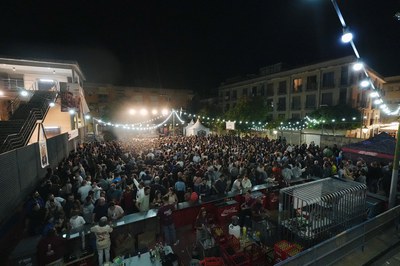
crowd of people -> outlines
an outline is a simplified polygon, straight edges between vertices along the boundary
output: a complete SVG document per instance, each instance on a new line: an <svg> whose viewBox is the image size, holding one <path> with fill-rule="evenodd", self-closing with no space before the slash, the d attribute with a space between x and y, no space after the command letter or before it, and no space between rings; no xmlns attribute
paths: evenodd
<svg viewBox="0 0 400 266"><path fill-rule="evenodd" d="M371 192L389 193L391 173L391 164L384 165L376 162L367 163L361 159L354 162L343 157L341 151L336 145L332 147L320 147L314 144L290 145L283 139L273 139L254 137L221 136L208 136L206 137L167 137L152 139L136 139L121 141L84 143L75 151L70 153L55 169L49 168L43 181L26 204L27 220L26 229L29 234L44 234L53 229L59 233L88 224L98 223L102 217L107 217L109 221L117 220L125 215L160 207L166 204L174 205L184 201L197 201L199 197L215 194L222 194L228 191L245 191L254 186L272 180L279 182L283 187L288 180L304 177L324 178L336 175L339 177L365 183Z"/></svg>

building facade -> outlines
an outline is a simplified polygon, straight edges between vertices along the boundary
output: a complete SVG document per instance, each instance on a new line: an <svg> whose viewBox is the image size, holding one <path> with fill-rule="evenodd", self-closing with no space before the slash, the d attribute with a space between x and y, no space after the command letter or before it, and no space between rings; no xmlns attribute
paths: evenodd
<svg viewBox="0 0 400 266"><path fill-rule="evenodd" d="M378 109L374 109L372 102L372 98L369 97L370 89L360 89L359 83L364 76L364 73L352 71L352 65L357 61L354 56L350 56L327 61L283 71L281 63L260 69L259 74L240 80L228 80L222 84L218 89L219 102L222 106L224 112L230 108L235 106L236 102L242 97L263 97L271 110L269 120L301 119L308 115L318 108L325 106L334 106L340 104L346 104L361 111L366 127L375 123L380 120L380 113ZM385 82L383 78L370 68L367 68L368 73L376 88L381 90Z"/></svg>
<svg viewBox="0 0 400 266"><path fill-rule="evenodd" d="M89 107L92 116L100 119L104 118L115 123L124 123L139 122L158 115L164 110L168 110L175 109L175 110L186 109L188 105L194 96L191 90L168 89L160 88L138 87L122 86L118 86L106 84L95 84L85 83L85 97ZM148 110L148 114L139 114L142 109Z"/></svg>

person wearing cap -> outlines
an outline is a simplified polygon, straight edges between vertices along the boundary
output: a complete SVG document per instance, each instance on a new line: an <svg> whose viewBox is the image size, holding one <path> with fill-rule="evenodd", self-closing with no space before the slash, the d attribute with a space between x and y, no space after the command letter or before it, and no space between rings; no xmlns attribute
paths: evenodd
<svg viewBox="0 0 400 266"><path fill-rule="evenodd" d="M96 238L96 244L98 255L98 265L103 265L103 259L105 255L105 262L109 262L110 260L110 249L111 245L110 234L113 230L113 229L109 224L108 226L108 221L107 217L104 216L100 218L99 223L99 224L94 226L89 230L95 234Z"/></svg>

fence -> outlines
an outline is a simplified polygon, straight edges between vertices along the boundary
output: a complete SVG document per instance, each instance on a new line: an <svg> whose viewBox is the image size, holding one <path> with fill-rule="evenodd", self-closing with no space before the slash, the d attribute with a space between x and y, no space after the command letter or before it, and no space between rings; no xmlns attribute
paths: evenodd
<svg viewBox="0 0 400 266"><path fill-rule="evenodd" d="M359 249L363 249L368 241L382 234L382 231L385 231L394 226L398 229L400 214L400 205L367 221L349 229L325 241L302 252L297 255L277 264L278 266L287 265L329 265L334 263L345 257L347 255Z"/></svg>
<svg viewBox="0 0 400 266"><path fill-rule="evenodd" d="M16 209L27 197L38 183L46 174L46 169L42 168L41 167L38 142L33 144L17 149L1 154L0 155L0 226L8 218L10 214L14 213ZM59 162L67 156L69 151L68 142L68 134L62 134L48 139L47 142L48 156L50 165L49 166L53 168L58 165Z"/></svg>

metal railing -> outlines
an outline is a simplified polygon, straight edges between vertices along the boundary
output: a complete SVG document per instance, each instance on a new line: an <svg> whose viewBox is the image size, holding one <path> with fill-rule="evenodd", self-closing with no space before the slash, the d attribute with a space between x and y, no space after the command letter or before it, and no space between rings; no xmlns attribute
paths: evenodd
<svg viewBox="0 0 400 266"><path fill-rule="evenodd" d="M329 265L334 263L343 258L348 254L353 252L358 249L363 249L367 242L372 239L382 235L382 231L385 231L395 225L397 230L399 226L400 210L400 205L377 216L339 234L334 237L312 247L275 265Z"/></svg>
<svg viewBox="0 0 400 266"><path fill-rule="evenodd" d="M38 120L42 120L46 116L49 109L49 104L47 99L44 99L40 106L36 108L32 108L29 113L26 119L19 132L12 134L8 135L0 147L0 153L2 153L25 146L27 145L32 135ZM54 93L54 98L58 97Z"/></svg>

